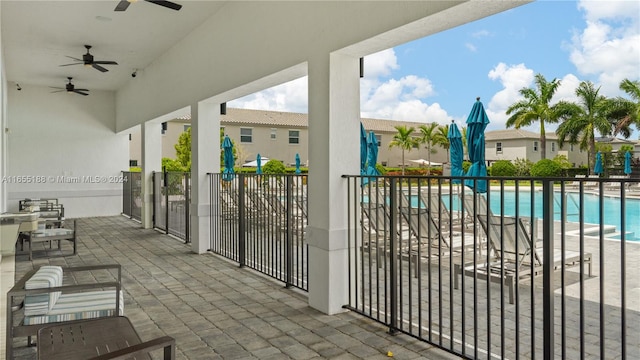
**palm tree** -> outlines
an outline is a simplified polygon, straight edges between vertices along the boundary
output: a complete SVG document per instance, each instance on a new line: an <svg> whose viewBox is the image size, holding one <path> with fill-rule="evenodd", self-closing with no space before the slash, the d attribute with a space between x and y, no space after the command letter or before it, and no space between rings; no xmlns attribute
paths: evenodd
<svg viewBox="0 0 640 360"><path fill-rule="evenodd" d="M531 125L536 121L540 121L540 134L541 158L546 160L546 144L545 123L554 123L558 121L555 106L550 106L550 101L560 85L560 81L554 78L550 83L540 74L535 75L535 81L537 89L527 88L523 88L518 92L525 98L512 105L507 109L506 114L511 116L506 123L507 128L513 126L517 129Z"/></svg>
<svg viewBox="0 0 640 360"><path fill-rule="evenodd" d="M595 144L595 131L598 131L602 136L611 134L613 126L608 119L608 115L611 111L612 102L604 96L599 95L600 88L595 88L594 84L589 81L582 81L576 89L575 93L579 99L579 104L571 102L562 101L556 104L558 113L564 120L559 126L556 131L560 148L566 140L571 143L579 143L581 149L588 151L589 164L592 169L595 164L596 145Z"/></svg>
<svg viewBox="0 0 640 360"><path fill-rule="evenodd" d="M450 144L449 140L448 135L449 126L439 126L437 129L434 139L435 139L435 145L438 145L444 149L447 153L447 161L449 161L449 152Z"/></svg>
<svg viewBox="0 0 640 360"><path fill-rule="evenodd" d="M630 99L619 97L612 100L612 107L610 115L611 119L615 122L615 127L614 134L621 133L627 138L632 134L629 128L631 124L635 124L636 128L640 131L640 81L631 81L628 79L623 79L619 85L620 89L627 93L629 95Z"/></svg>
<svg viewBox="0 0 640 360"><path fill-rule="evenodd" d="M436 131L439 126L436 122L426 125L420 125L419 130L421 134L417 141L419 144L424 144L427 151L427 159L429 163L427 167L427 175L430 175L431 154L438 151L432 147L437 144L437 133Z"/></svg>
<svg viewBox="0 0 640 360"><path fill-rule="evenodd" d="M416 128L411 127L407 128L406 126L395 126L397 133L394 135L392 140L389 144L389 148L398 147L402 148L402 174L404 177L405 171L405 150L411 151L412 148L417 144L416 140L412 135Z"/></svg>

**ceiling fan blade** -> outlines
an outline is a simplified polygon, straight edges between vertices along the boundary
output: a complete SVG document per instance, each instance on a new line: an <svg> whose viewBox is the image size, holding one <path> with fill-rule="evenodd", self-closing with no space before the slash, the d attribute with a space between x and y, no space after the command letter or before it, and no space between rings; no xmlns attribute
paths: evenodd
<svg viewBox="0 0 640 360"><path fill-rule="evenodd" d="M91 64L95 64L112 65L118 65L118 63L114 61L95 61Z"/></svg>
<svg viewBox="0 0 640 360"><path fill-rule="evenodd" d="M130 2L126 0L121 0L118 4L114 10L115 11L125 11L128 7L130 4Z"/></svg>
<svg viewBox="0 0 640 360"><path fill-rule="evenodd" d="M81 89L74 89L74 91L84 91L82 92L87 91L88 93L89 90L88 89L84 89L80 88Z"/></svg>
<svg viewBox="0 0 640 360"><path fill-rule="evenodd" d="M94 64L93 62L92 67L102 72L106 72L109 70L95 63Z"/></svg>
<svg viewBox="0 0 640 360"><path fill-rule="evenodd" d="M61 90L51 91L51 93L56 93L66 91L66 89L59 89Z"/></svg>
<svg viewBox="0 0 640 360"><path fill-rule="evenodd" d="M145 1L153 3L157 5L158 5L171 9L176 10L176 11L181 9L182 5L174 3L170 1L160 0L147 0Z"/></svg>
<svg viewBox="0 0 640 360"><path fill-rule="evenodd" d="M89 91L85 89L76 89L72 91L75 93L80 94L84 96L86 96L90 94L80 91L82 90Z"/></svg>
<svg viewBox="0 0 640 360"><path fill-rule="evenodd" d="M78 65L82 65L83 63L81 62L79 63L74 63L68 64L58 65L61 66L65 66Z"/></svg>
<svg viewBox="0 0 640 360"><path fill-rule="evenodd" d="M67 57L74 60L79 62L83 62L83 60L81 59L70 56L65 56Z"/></svg>

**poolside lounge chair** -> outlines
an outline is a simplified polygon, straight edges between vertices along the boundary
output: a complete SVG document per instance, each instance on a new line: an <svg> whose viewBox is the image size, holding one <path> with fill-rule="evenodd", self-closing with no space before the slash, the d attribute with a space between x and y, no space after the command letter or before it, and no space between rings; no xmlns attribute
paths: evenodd
<svg viewBox="0 0 640 360"><path fill-rule="evenodd" d="M605 183L604 185L606 190L620 190L622 182L618 180L625 179L627 179L630 177L627 175L611 175L609 178L612 180L616 180L618 181L610 181ZM624 182L625 186L629 184Z"/></svg>
<svg viewBox="0 0 640 360"><path fill-rule="evenodd" d="M434 221L440 228L444 232L450 232L453 225L460 225L460 220L457 214L452 216L451 211L447 207L442 198L439 192L434 192L430 193L427 191L421 191L418 193L423 204L428 204L429 210Z"/></svg>
<svg viewBox="0 0 640 360"><path fill-rule="evenodd" d="M569 184L567 186L571 188L576 189L580 187L581 180L586 178L586 175L582 174L578 174L574 176L575 180Z"/></svg>
<svg viewBox="0 0 640 360"><path fill-rule="evenodd" d="M405 192L401 192L400 201L400 212L405 220L408 224L411 233L418 241L418 247L426 244L430 246L432 250L438 251L435 255L439 255L443 254L450 249L450 245L447 239L443 236L428 207L424 206L417 207L412 205L408 196Z"/></svg>
<svg viewBox="0 0 640 360"><path fill-rule="evenodd" d="M599 184L599 182L597 181L585 181L584 184L584 188L597 188ZM586 178L591 179L598 179L601 177L598 175L590 175Z"/></svg>
<svg viewBox="0 0 640 360"><path fill-rule="evenodd" d="M486 215L477 217L487 235L491 259L487 262L476 264L455 264L454 269L454 288L458 289L458 275L462 274L472 276L476 275L478 279L486 279L507 285L509 293L509 303L513 304L515 300L514 288L521 280L541 275L543 271L543 259L538 253L521 219ZM582 256L577 252L567 250L564 254L564 265L562 259L562 254L559 250L554 252L554 269L559 269L563 267L580 266L584 263L588 266L588 275L592 276L592 254L586 253Z"/></svg>

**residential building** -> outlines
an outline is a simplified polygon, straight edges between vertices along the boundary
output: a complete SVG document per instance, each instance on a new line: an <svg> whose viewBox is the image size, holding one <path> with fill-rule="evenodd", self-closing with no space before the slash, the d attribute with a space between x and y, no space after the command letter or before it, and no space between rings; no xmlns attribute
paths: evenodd
<svg viewBox="0 0 640 360"><path fill-rule="evenodd" d="M232 139L237 147L237 165L254 160L259 153L262 157L281 160L287 165L293 165L296 153L300 156L302 164L308 164L308 147L309 135L307 114L287 112L259 110L228 108L226 114L220 116L220 125L226 135ZM394 126L402 126L413 127L417 130L424 123L377 119L363 118L362 122L367 132L374 131L379 145L378 162L383 165L395 167L402 165L402 151L398 148L389 148L389 144L397 132ZM190 127L190 116L185 116L168 121L162 136L162 157L176 158L175 146L181 133ZM131 132L130 151L130 157L132 165L141 166L141 151L140 130ZM419 167L410 160L427 159L427 150L422 145L404 153L406 166ZM448 150L435 145L436 154L431 154L431 162L447 163ZM353 141L359 141L359 131L353 134ZM414 135L419 137L419 130Z"/></svg>
<svg viewBox="0 0 640 360"><path fill-rule="evenodd" d="M521 129L506 129L502 130L487 131L485 135L485 158L488 163L494 162L500 160L507 160L526 159L535 163L541 159L541 153L540 134L534 132ZM566 143L560 148L557 135L553 132L546 132L546 158L551 159L558 155L564 155L575 167L587 164L587 152L580 149L578 145Z"/></svg>

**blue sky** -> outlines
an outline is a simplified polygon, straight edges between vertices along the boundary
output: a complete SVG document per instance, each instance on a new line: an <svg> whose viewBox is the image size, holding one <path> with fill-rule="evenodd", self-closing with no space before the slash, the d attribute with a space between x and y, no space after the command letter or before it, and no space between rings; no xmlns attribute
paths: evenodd
<svg viewBox="0 0 640 360"><path fill-rule="evenodd" d="M476 97L480 96L491 122L487 130L502 129L507 118L506 109L521 98L518 92L522 87L535 87L533 81L535 74L540 73L549 81L556 78L562 81L553 102L563 99L575 101L574 91L580 81L588 80L601 87L600 93L607 96L623 95L618 88L621 79L640 80L640 0L620 1L536 1L511 10L365 57L365 76L361 81L361 112L363 117L449 124L453 118L460 126L464 123ZM230 107L300 112L307 113L307 81L306 77L230 102ZM538 132L537 124L528 129ZM631 137L637 138L638 131Z"/></svg>

